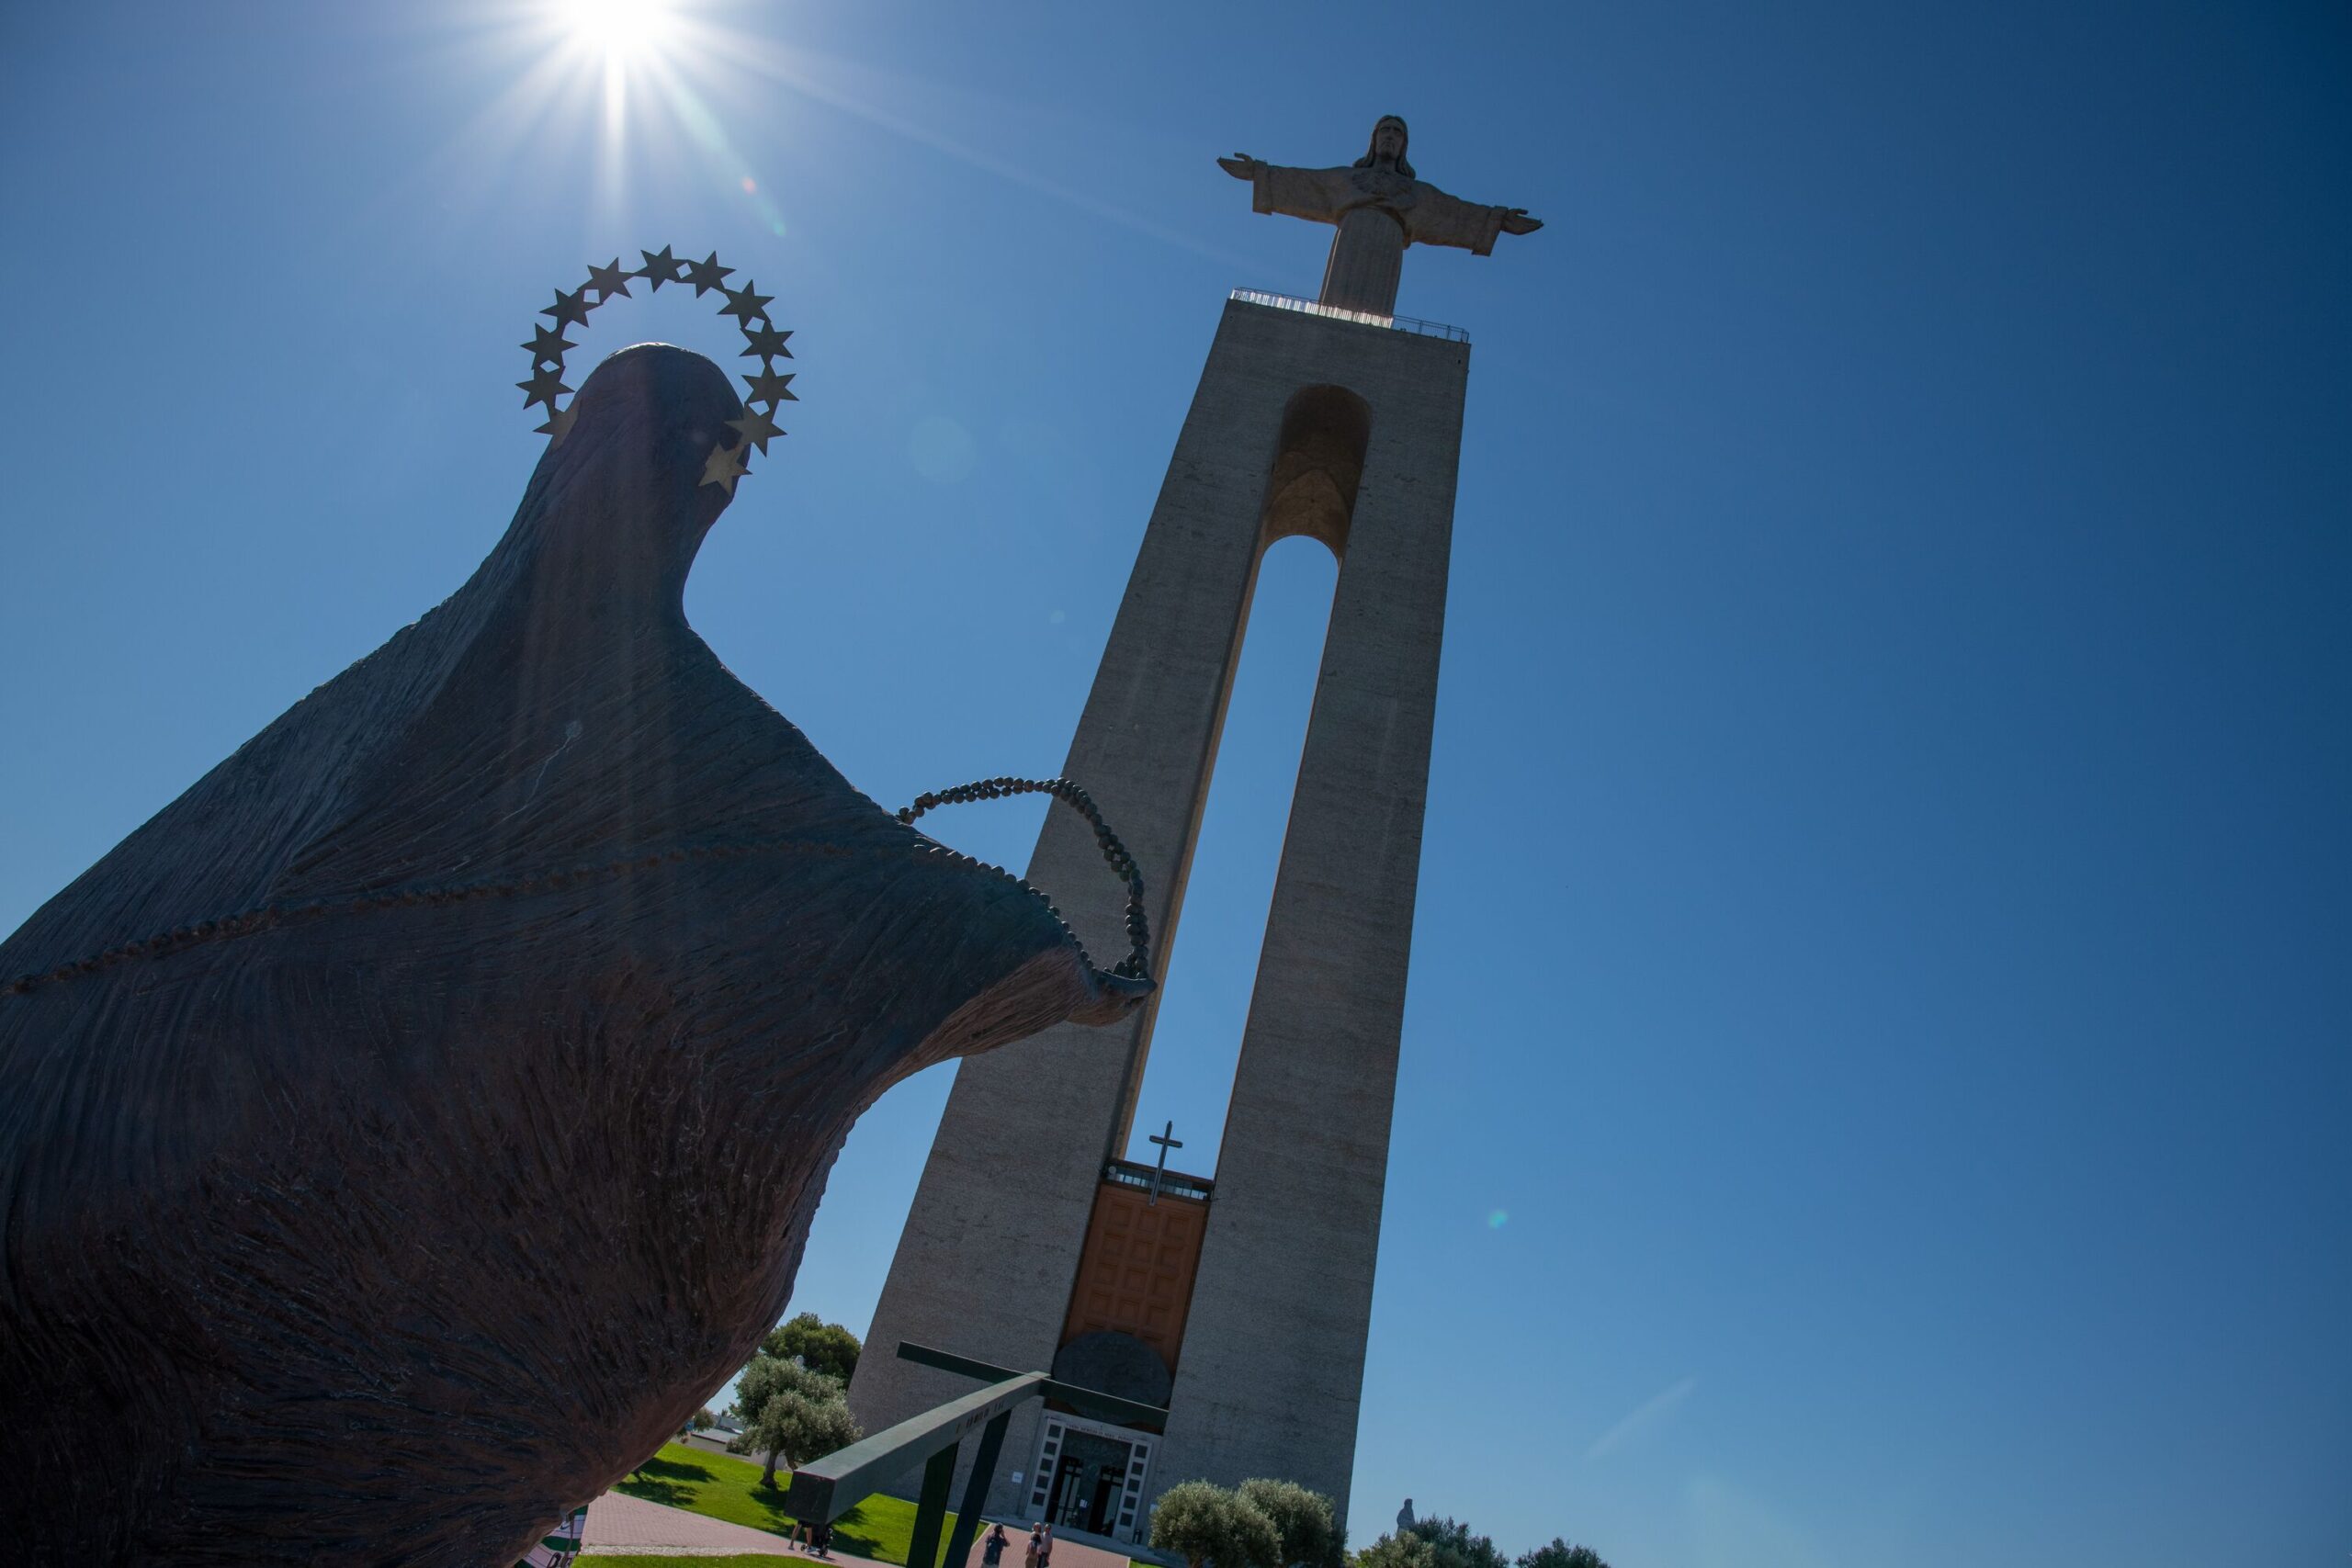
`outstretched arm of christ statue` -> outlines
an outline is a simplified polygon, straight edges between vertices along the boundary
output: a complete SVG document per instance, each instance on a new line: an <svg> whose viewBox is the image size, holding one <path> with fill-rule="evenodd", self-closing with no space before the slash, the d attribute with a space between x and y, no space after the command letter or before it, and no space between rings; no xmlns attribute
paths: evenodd
<svg viewBox="0 0 2352 1568"><path fill-rule="evenodd" d="M1490 254L1498 232L1525 234L1542 227L1542 221L1528 215L1524 209L1482 205L1461 200L1424 182L1417 182L1416 201L1398 215L1406 229L1408 242L1468 249L1477 255Z"/></svg>
<svg viewBox="0 0 2352 1568"><path fill-rule="evenodd" d="M1273 213L1337 225L1348 206L1362 199L1346 169L1308 169L1273 165L1242 152L1231 157L1217 159L1219 165L1236 178L1250 181L1253 186L1253 211Z"/></svg>
<svg viewBox="0 0 2352 1568"><path fill-rule="evenodd" d="M1349 167L1309 169L1274 165L1242 152L1217 161L1226 173L1252 184L1254 210L1329 224L1337 228L1317 299L1322 305L1374 316L1394 316L1404 250L1412 243L1451 246L1489 255L1498 232L1529 233L1542 226L1523 209L1464 202L1414 176L1405 156L1407 135L1404 121L1391 115L1378 122L1366 157Z"/></svg>
<svg viewBox="0 0 2352 1568"><path fill-rule="evenodd" d="M1218 165L1232 176L1253 184L1253 209L1337 225L1352 206L1379 205L1390 209L1405 229L1407 242L1466 248L1480 255L1489 254L1497 233L1527 234L1543 227L1542 220L1529 215L1525 209L1482 205L1462 200L1424 181L1414 180L1411 201L1400 205L1368 200L1348 168L1309 169L1273 165L1244 152L1217 159Z"/></svg>

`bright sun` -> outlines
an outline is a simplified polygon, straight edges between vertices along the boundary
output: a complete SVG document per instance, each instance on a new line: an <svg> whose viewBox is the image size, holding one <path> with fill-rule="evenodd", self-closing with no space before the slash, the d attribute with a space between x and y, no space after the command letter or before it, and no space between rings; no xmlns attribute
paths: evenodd
<svg viewBox="0 0 2352 1568"><path fill-rule="evenodd" d="M560 9L569 32L578 41L601 52L608 59L622 62L643 54L660 39L669 17L661 0L563 0Z"/></svg>

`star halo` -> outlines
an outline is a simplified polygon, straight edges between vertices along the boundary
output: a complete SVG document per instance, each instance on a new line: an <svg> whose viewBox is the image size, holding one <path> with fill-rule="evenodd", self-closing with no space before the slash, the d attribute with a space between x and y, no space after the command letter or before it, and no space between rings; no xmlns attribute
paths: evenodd
<svg viewBox="0 0 2352 1568"><path fill-rule="evenodd" d="M776 371L775 359L793 357L785 343L793 333L774 327L765 310L773 297L759 294L750 279L741 290L728 290L722 281L735 270L719 265L715 253L704 263L681 260L665 245L660 252L641 251L644 265L635 269L621 269L618 258L602 266L589 265L587 282L569 295L558 290L555 304L538 312L553 319L554 329L535 325L533 339L519 345L532 355L533 376L514 384L526 393L526 407L544 403L549 418L536 430L549 435L551 446L562 443L576 415L576 405L558 408L555 399L574 389L563 382L565 353L575 345L562 335L569 325L584 325L590 312L616 296L629 298L627 279L644 279L655 292L665 283L693 284L697 297L715 288L727 302L719 313L735 318L748 345L741 356L760 359L759 374L743 376L749 389L743 419L726 422L741 437L733 446L716 443L707 460L701 483L718 485L731 497L736 481L746 472L753 448L764 456L770 437L785 434L775 420L782 400L798 400L789 388L794 374Z"/></svg>

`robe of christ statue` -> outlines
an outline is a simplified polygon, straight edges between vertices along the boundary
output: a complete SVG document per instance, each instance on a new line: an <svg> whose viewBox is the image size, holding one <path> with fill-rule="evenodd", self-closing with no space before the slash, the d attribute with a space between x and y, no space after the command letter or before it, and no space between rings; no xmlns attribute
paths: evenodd
<svg viewBox="0 0 2352 1568"><path fill-rule="evenodd" d="M890 1084L934 1062L1006 1043L1057 1021L1110 1022L1151 986L1096 968L1037 891L929 840L860 794L794 726L733 677L686 624L681 596L698 546L730 498L702 477L743 408L710 360L645 344L611 357L585 381L569 433L543 454L506 535L455 595L286 712L36 912L0 951L0 1534L11 1561L97 1563L503 1565L656 1450L746 1359L784 1308L827 1173L854 1118ZM779 591L781 615L821 583Z"/></svg>
<svg viewBox="0 0 2352 1568"><path fill-rule="evenodd" d="M1462 200L1417 177L1406 156L1408 132L1403 119L1390 115L1377 123L1366 155L1349 167L1309 169L1274 165L1242 153L1217 161L1229 175L1252 182L1254 211L1291 216L1337 226L1318 300L1319 304L1385 317L1394 315L1404 250L1410 243L1452 246L1487 255L1498 233L1525 234L1543 226L1521 209L1481 205Z"/></svg>

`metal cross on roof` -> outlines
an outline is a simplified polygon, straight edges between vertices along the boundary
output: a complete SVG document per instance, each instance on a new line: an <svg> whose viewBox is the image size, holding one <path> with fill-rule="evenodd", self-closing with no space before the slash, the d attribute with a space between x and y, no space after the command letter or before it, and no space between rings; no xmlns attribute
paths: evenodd
<svg viewBox="0 0 2352 1568"><path fill-rule="evenodd" d="M1150 1206L1156 1206L1164 1177L1168 1154L1170 1149L1183 1147L1182 1142L1172 1137L1172 1119L1166 1123L1163 1134L1149 1135L1148 1141L1159 1146L1159 1153L1147 1202Z"/></svg>

